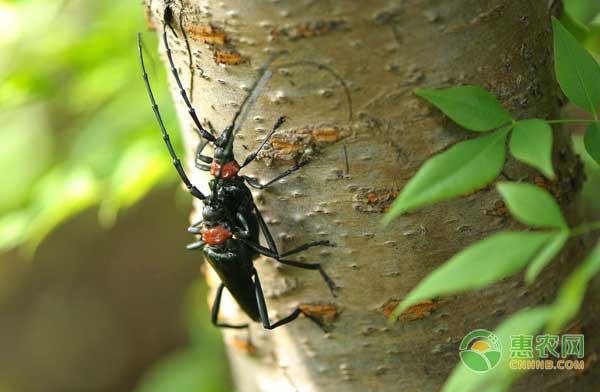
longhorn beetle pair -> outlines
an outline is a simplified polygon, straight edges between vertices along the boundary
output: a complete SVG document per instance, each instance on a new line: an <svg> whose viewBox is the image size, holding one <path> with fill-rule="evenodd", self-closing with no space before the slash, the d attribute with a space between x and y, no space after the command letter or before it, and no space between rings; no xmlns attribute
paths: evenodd
<svg viewBox="0 0 600 392"><path fill-rule="evenodd" d="M210 194L206 195L192 184L175 152L163 122L148 79L143 58L141 36L138 32L138 50L143 79L165 143L179 176L191 194L203 202L202 219L189 227L188 231L201 237L197 242L188 245L188 249L202 249L209 263L221 279L212 308L212 322L215 326L225 328L246 328L249 324L233 325L219 322L218 316L222 292L226 287L242 309L252 320L262 322L265 329L273 329L292 321L304 312L298 307L292 313L276 322L270 322L263 292L258 274L252 261L262 254L283 264L299 268L319 271L334 296L335 284L318 263L303 263L283 258L316 246L335 246L328 240L319 240L306 243L286 252L280 253L247 185L261 190L301 168L306 162L299 163L265 184L261 184L253 178L238 174L240 170L252 162L273 134L286 120L281 116L256 150L247 157L240 166L234 158L233 143L236 134L248 113L250 107L257 98L271 75L268 66L263 67L262 76L257 79L228 127L217 137L203 127L183 87L173 60L167 37L167 27L171 10L167 8L163 25L162 36L171 71L194 124L204 141L200 143L196 156L196 168L209 172L213 177L209 182ZM214 147L214 157L203 155L202 150L210 142ZM259 232L265 236L268 247L259 245ZM304 314L320 325L319 321L306 313Z"/></svg>

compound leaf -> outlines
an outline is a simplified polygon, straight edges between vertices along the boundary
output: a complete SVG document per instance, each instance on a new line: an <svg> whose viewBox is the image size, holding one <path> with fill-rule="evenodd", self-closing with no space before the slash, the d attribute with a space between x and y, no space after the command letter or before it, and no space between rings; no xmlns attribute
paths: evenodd
<svg viewBox="0 0 600 392"><path fill-rule="evenodd" d="M580 308L583 301L588 284L593 277L600 272L600 242L598 242L590 254L569 276L560 288L553 306L554 310L552 315L552 319L548 327L549 331L554 333L560 330L576 315Z"/></svg>
<svg viewBox="0 0 600 392"><path fill-rule="evenodd" d="M475 131L486 131L497 128L513 121L510 114L491 93L480 87L476 86L462 86L443 89L417 89L414 93L426 99L438 108L455 122L464 128Z"/></svg>
<svg viewBox="0 0 600 392"><path fill-rule="evenodd" d="M555 72L561 88L567 97L575 104L595 116L600 105L600 67L596 61L592 56L566 29L554 16L552 20L554 36Z"/></svg>
<svg viewBox="0 0 600 392"><path fill-rule="evenodd" d="M540 170L547 178L555 178L554 170L552 164L552 147L553 139L552 130L549 124L542 120L536 119L518 121L512 132L509 144L510 151L515 158Z"/></svg>
<svg viewBox="0 0 600 392"><path fill-rule="evenodd" d="M543 245L553 236L549 233L531 232L501 232L476 243L457 254L444 264L435 270L428 276L413 290L406 297L395 310L390 319L395 320L405 309L423 300L464 291L479 289L489 286L494 283L521 270L536 254Z"/></svg>
<svg viewBox="0 0 600 392"><path fill-rule="evenodd" d="M446 151L437 155L426 162L404 188L383 221L388 222L394 217L409 210L461 195L478 189L486 185L496 178L501 171L505 161L505 140L508 128L494 133L457 143Z"/></svg>
<svg viewBox="0 0 600 392"><path fill-rule="evenodd" d="M547 192L533 185L521 183L502 182L497 187L499 192L502 196L506 203L508 208L513 216L523 223L536 228L555 228L562 229L569 228L563 217L560 208L551 195Z"/></svg>
<svg viewBox="0 0 600 392"><path fill-rule="evenodd" d="M528 284L532 283L544 267L559 253L566 243L570 235L570 230L563 230L555 233L553 236L542 248L538 254L530 263L525 274L525 280Z"/></svg>
<svg viewBox="0 0 600 392"><path fill-rule="evenodd" d="M584 144L585 148L589 155L593 158L596 163L600 165L600 123L592 123L587 129L584 138Z"/></svg>
<svg viewBox="0 0 600 392"><path fill-rule="evenodd" d="M502 353L500 361L496 367L484 373L477 373L468 368L462 363L455 367L441 392L488 392L509 391L510 387L525 372L512 369L509 365L511 358L510 352L511 346L511 336L520 335L532 335L541 330L551 317L552 313L552 307L539 307L530 309L524 309L512 315L498 326L494 332L500 343Z"/></svg>

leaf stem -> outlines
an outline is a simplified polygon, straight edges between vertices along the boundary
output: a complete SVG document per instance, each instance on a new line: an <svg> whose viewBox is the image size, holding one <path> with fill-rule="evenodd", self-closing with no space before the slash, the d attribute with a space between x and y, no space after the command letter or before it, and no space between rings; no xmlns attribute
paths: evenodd
<svg viewBox="0 0 600 392"><path fill-rule="evenodd" d="M549 124L553 124L574 123L595 123L600 122L600 120L596 119L592 120L580 119L561 119L559 120L544 120Z"/></svg>
<svg viewBox="0 0 600 392"><path fill-rule="evenodd" d="M592 222L583 224L572 229L570 234L571 236L572 237L580 235L585 234L591 231L600 230L600 221L595 221L597 222Z"/></svg>

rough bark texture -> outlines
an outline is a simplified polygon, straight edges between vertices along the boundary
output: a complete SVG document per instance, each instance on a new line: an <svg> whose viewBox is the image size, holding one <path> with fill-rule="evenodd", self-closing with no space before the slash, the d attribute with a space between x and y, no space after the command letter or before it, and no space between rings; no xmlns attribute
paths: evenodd
<svg viewBox="0 0 600 392"><path fill-rule="evenodd" d="M300 159L312 158L309 165L268 191L256 192L255 198L283 250L313 239L331 239L338 247L305 252L300 259L323 262L341 289L334 300L317 273L275 266L272 260L259 259L256 263L265 287L272 319L279 319L299 304L334 305L316 310L338 312L330 333L324 333L307 319L302 319L270 333L255 323L249 331L224 331L239 391L438 391L458 360L457 343L472 328L492 328L519 308L551 301L558 283L572 267L577 248L554 263L532 287L525 287L521 275L479 292L441 299L414 310L394 326L387 325L385 314L425 276L462 248L502 228L515 227L493 187L398 218L387 227L381 227L382 214L396 193L429 157L472 135L462 131L411 92L417 87L435 88L474 83L490 89L517 117L557 117L559 98L552 71L550 13L555 12L553 2L488 0L322 1L195 0L171 3L179 39L170 35L184 85L193 80L193 102L199 114L221 131L229 122L256 75L271 53L282 53L270 67L276 72L237 138L235 151L239 160L256 147L280 114L290 118L247 174L268 180ZM504 174L547 186L569 210L582 178L580 163L571 152L567 136L557 130L555 160L560 177L556 183L547 183L537 174L509 160ZM538 373L519 382L517 390L548 390L544 386L584 385L586 378ZM191 163L197 141L179 93L174 89ZM165 2L156 0L149 6L153 24L161 30ZM231 321L245 320L228 297L221 316ZM194 170L194 182L205 187L206 177ZM191 66L184 36L191 49Z"/></svg>

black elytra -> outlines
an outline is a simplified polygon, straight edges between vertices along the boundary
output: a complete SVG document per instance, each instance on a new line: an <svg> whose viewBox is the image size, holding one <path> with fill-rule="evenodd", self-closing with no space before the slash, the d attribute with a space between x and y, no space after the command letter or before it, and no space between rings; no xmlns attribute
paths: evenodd
<svg viewBox="0 0 600 392"><path fill-rule="evenodd" d="M167 29L170 11L167 7L162 35L170 68L192 120L203 140L199 145L196 155L196 168L209 172L213 177L209 182L210 192L207 196L192 184L174 150L151 89L144 63L141 36L138 32L138 51L144 83L165 143L177 172L190 193L203 202L202 219L189 227L187 231L201 236L198 241L189 245L187 249L202 249L206 258L221 280L212 307L212 322L215 326L225 328L246 328L249 324L233 325L219 322L218 317L221 298L224 288L228 290L244 312L254 321L261 321L265 329L273 329L292 321L304 312L298 307L292 313L276 322L270 323L261 283L253 262L261 254L286 265L304 269L317 270L325 281L334 297L336 286L319 263L304 263L283 258L316 246L335 246L329 240L312 241L280 254L270 231L254 201L248 186L262 190L296 171L308 162L301 162L264 184L250 177L237 174L240 170L252 162L273 134L285 122L285 117L280 117L265 138L254 152L248 155L241 165L236 162L233 151L233 140L247 113L271 75L267 65L262 70L262 76L257 79L228 127L217 137L201 124L182 84L169 47ZM203 154L202 149L210 142L214 148L213 158ZM258 239L261 232L269 246L261 246ZM319 321L310 315L305 315L320 325Z"/></svg>

